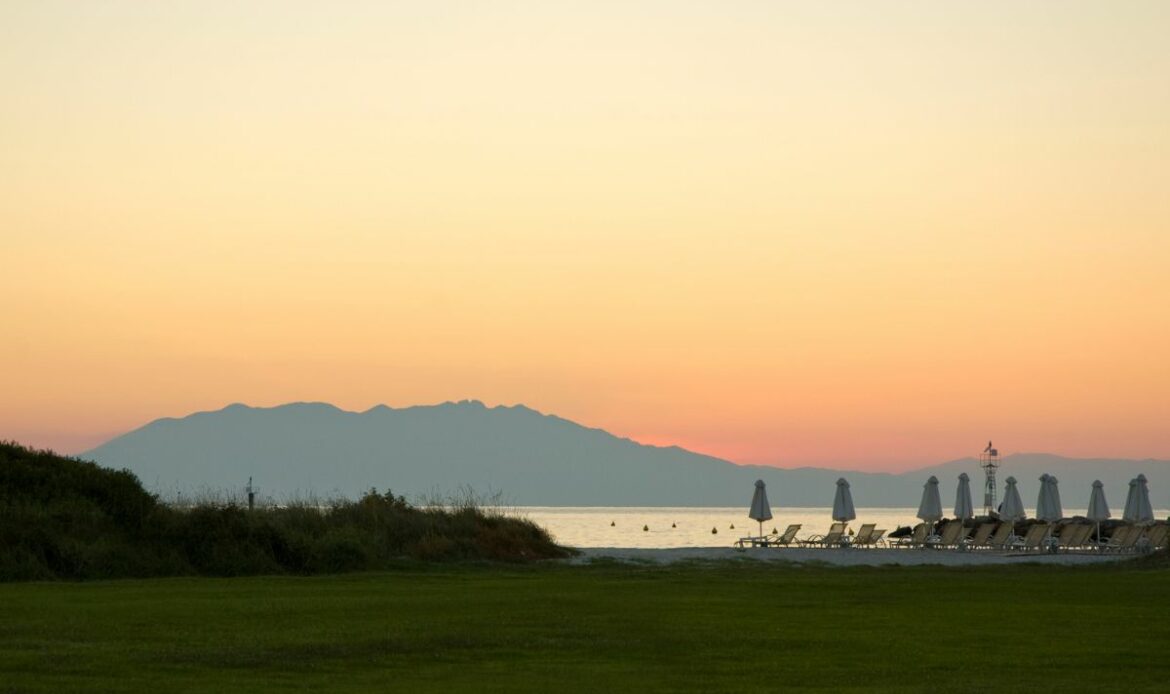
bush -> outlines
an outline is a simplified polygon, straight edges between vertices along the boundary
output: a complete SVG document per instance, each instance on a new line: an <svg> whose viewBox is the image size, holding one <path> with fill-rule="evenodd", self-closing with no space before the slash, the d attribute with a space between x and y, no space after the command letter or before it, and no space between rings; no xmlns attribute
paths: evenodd
<svg viewBox="0 0 1170 694"><path fill-rule="evenodd" d="M408 554L413 558L426 561L433 561L453 558L456 553L457 544L452 538L432 532L428 532L408 547Z"/></svg>
<svg viewBox="0 0 1170 694"><path fill-rule="evenodd" d="M336 573L360 570L371 565L373 558L368 537L364 536L352 528L337 528L329 531L315 543L311 568L315 573Z"/></svg>
<svg viewBox="0 0 1170 694"><path fill-rule="evenodd" d="M109 470L90 463L0 442L0 580L84 579L196 574L223 576L286 573L333 573L386 568L403 556L428 561L474 560L521 561L566 556L566 550L554 544L546 532L529 521L485 513L467 497L452 510L414 507L389 491L381 494L373 489L357 501L337 500L325 508L308 504L251 510L209 502L182 509L166 506L144 490L132 472Z"/></svg>

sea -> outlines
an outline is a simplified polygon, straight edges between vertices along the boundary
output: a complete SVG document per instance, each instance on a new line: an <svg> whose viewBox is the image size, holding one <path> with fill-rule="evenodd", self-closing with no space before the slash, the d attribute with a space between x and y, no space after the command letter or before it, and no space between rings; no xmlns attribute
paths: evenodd
<svg viewBox="0 0 1170 694"><path fill-rule="evenodd" d="M760 533L760 525L747 517L748 507L519 507L515 514L533 521L547 530L558 544L578 547L665 548L694 547L727 547L739 538ZM788 524L802 524L798 537L825 533L831 524L831 508L812 508L773 509L774 518L764 523L763 532L783 531ZM862 523L875 523L891 532L899 526L916 524L916 508L857 508L857 521L850 524L854 529Z"/></svg>
<svg viewBox="0 0 1170 694"><path fill-rule="evenodd" d="M607 547L622 548L728 547L739 538L759 534L760 525L747 517L748 507L531 507L516 507L511 513L533 521L547 530L558 544L584 548ZM796 536L800 538L827 532L832 522L830 507L773 509L774 518L762 524L764 532L783 531L788 524L798 523L803 526ZM849 524L852 529L864 523L874 523L890 532L901 526L912 526L917 523L916 508L856 508L857 519ZM1085 508L1064 508L1066 517L1085 514ZM1158 509L1155 518L1166 518L1170 512Z"/></svg>

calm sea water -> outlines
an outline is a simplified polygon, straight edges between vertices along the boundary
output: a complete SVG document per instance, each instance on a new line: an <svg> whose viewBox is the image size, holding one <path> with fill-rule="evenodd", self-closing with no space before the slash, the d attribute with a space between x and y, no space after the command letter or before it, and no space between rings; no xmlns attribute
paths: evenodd
<svg viewBox="0 0 1170 694"><path fill-rule="evenodd" d="M747 507L520 507L516 512L547 529L559 544L580 547L668 548L680 547L727 547L738 538L759 533L759 524L747 518ZM782 532L789 523L799 523L803 525L798 537L825 533L831 524L831 507L773 510L775 517L764 524L764 531L769 532L774 528ZM900 525L910 525L916 522L915 516L916 508L895 508L868 509L858 508L858 519L850 525L856 528L862 523L872 522L891 531Z"/></svg>
<svg viewBox="0 0 1170 694"><path fill-rule="evenodd" d="M558 543L578 547L664 548L684 547L728 547L738 538L759 533L759 525L747 517L747 507L519 507L515 512L547 529ZM797 537L826 533L831 523L831 507L812 508L773 509L774 518L764 524L764 531L769 532L774 528L782 532L788 524L799 523L803 526ZM856 529L863 523L874 523L890 532L901 525L915 525L916 508L856 508L857 518L849 526ZM1070 516L1084 513L1086 509L1066 508L1065 513ZM1165 518L1168 511L1158 510L1155 517Z"/></svg>

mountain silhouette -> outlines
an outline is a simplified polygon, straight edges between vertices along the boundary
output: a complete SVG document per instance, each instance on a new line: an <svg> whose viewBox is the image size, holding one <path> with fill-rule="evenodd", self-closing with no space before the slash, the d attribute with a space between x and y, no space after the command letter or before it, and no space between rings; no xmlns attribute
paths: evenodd
<svg viewBox="0 0 1170 694"><path fill-rule="evenodd" d="M901 474L741 465L678 448L645 445L519 405L488 407L477 400L396 409L380 405L363 412L348 412L326 403L294 403L264 409L234 404L219 410L156 420L79 456L113 468L126 468L137 474L146 486L160 493L239 490L250 478L275 498L353 496L372 487L412 497L446 497L468 488L483 496L498 493L506 503L519 505L644 506L747 506L756 478L765 480L773 506L830 506L838 476L849 478L857 506L898 507L917 506L925 478L934 473L942 483L946 508L953 504L955 477L965 470L971 477L976 509L982 507L982 473L973 457ZM1016 476L1027 506L1033 504L1042 472L1057 475L1065 507L1080 510L1086 505L1093 479L1102 479L1114 514L1120 516L1130 479L1142 471L1150 480L1151 500L1156 508L1170 507L1170 461L1074 459L1044 454L1017 454L1004 457L999 479Z"/></svg>

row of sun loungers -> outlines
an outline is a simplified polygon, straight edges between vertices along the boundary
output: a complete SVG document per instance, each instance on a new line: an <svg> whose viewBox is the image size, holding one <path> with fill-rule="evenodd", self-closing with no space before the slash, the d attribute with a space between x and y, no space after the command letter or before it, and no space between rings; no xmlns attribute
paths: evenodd
<svg viewBox="0 0 1170 694"><path fill-rule="evenodd" d="M1038 523L1029 526L1022 536L1016 535L1014 524L989 522L968 528L960 521L951 521L946 524L937 535L928 534L929 524L920 524L908 538L903 538L894 545L902 547L926 547L977 550L995 549L1011 551L1068 551L1083 550L1106 551L1152 551L1166 548L1170 527L1166 522L1149 525L1127 525L1117 527L1107 541L1098 541L1094 524L1077 522L1060 524Z"/></svg>
<svg viewBox="0 0 1170 694"><path fill-rule="evenodd" d="M789 525L783 533L773 534L760 537L741 538L736 544L741 547L749 545L760 547L787 547L791 546L828 548L845 546L856 547L871 547L882 546L886 544L884 537L887 530L876 528L876 524L865 524L853 535L846 534L847 524L838 522L833 524L825 535L813 535L803 539L797 539L796 535L803 526L800 524Z"/></svg>
<svg viewBox="0 0 1170 694"><path fill-rule="evenodd" d="M1170 540L1170 523L1160 522L1149 525L1125 525L1115 528L1108 540L1102 542L1096 536L1096 524L1077 522L1060 524L1038 523L1029 526L1023 536L1016 535L1014 523L990 521L970 528L960 520L947 522L935 535L932 524L920 523L907 537L886 540L886 529L876 528L876 524L863 524L854 535L847 534L847 523L834 522L827 533L800 539L795 538L802 526L798 524L789 525L783 533L739 539L737 546L783 547L851 547L858 548L877 547L955 549L967 551L991 550L1014 551L1067 551L1088 550L1110 552L1152 551L1166 549Z"/></svg>
<svg viewBox="0 0 1170 694"><path fill-rule="evenodd" d="M783 533L766 535L761 537L752 537L742 538L736 542L736 545L743 547L748 545L760 547L768 547L772 546L779 547L791 546L800 542L795 539L796 534L801 528L802 524L794 524L789 526Z"/></svg>

